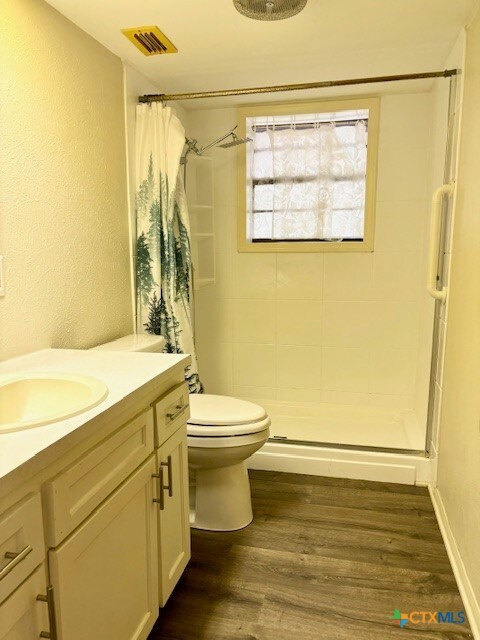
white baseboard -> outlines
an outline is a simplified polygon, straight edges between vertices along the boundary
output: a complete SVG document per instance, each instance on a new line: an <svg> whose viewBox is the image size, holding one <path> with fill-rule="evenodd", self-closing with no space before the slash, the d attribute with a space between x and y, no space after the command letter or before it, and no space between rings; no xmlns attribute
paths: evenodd
<svg viewBox="0 0 480 640"><path fill-rule="evenodd" d="M465 608L472 631L475 640L480 640L480 604L475 594L462 559L454 536L450 526L445 508L440 494L437 487L430 485L429 489L436 516L458 586Z"/></svg>
<svg viewBox="0 0 480 640"><path fill-rule="evenodd" d="M321 476L368 480L406 484L428 484L430 480L430 460L422 456L329 448L313 446L283 444L267 442L262 449L253 455L248 461L249 468L253 469L299 473Z"/></svg>

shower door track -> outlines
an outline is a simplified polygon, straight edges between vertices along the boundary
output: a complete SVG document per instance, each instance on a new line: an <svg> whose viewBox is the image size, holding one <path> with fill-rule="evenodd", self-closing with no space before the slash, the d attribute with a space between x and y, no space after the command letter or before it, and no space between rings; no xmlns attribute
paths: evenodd
<svg viewBox="0 0 480 640"><path fill-rule="evenodd" d="M337 449L353 451L360 451L376 453L398 454L403 455L421 456L427 458L429 457L428 452L421 450L403 449L399 448L370 446L320 442L314 441L299 440L277 437L272 437L267 440L270 443L289 445L316 447L327 449Z"/></svg>

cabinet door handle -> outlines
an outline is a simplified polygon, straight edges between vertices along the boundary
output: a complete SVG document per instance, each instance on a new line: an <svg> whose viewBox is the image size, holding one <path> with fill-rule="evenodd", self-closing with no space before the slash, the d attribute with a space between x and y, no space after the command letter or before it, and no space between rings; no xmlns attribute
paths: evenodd
<svg viewBox="0 0 480 640"><path fill-rule="evenodd" d="M173 496L173 483L172 462L172 458L170 454L167 458L167 462L161 462L161 467L167 467L168 481L168 485L164 487L165 490L169 490L168 491L169 498Z"/></svg>
<svg viewBox="0 0 480 640"><path fill-rule="evenodd" d="M159 498L153 498L153 502L160 505L160 510L164 510L164 492L165 486L164 488L163 473L163 467L159 467L159 473L153 474L152 473L152 477L159 479Z"/></svg>
<svg viewBox="0 0 480 640"><path fill-rule="evenodd" d="M47 586L47 591L46 595L41 594L36 596L37 601L46 602L48 606L49 631L41 631L39 638L48 638L51 640L57 640L57 633L55 612L54 599L53 586Z"/></svg>
<svg viewBox="0 0 480 640"><path fill-rule="evenodd" d="M176 411L172 413L167 413L166 416L169 420L171 422L172 422L180 415L184 412L187 407L187 405L176 405Z"/></svg>
<svg viewBox="0 0 480 640"><path fill-rule="evenodd" d="M33 551L32 545L27 545L19 552L9 552L7 551L4 555L5 558L10 560L0 571L0 580L4 579L11 571Z"/></svg>

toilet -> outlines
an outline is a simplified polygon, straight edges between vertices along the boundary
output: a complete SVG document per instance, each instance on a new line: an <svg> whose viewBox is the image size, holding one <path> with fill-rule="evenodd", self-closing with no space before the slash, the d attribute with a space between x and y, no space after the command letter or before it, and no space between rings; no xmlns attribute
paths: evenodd
<svg viewBox="0 0 480 640"><path fill-rule="evenodd" d="M250 488L246 460L264 445L269 436L270 419L265 410L255 403L228 396L205 394L190 394L190 417L187 424L188 454L190 474L190 523L193 528L215 531L232 531L246 527L253 519ZM140 334L126 336L94 348L98 350L148 352L162 352L166 340L161 336Z"/></svg>
<svg viewBox="0 0 480 640"><path fill-rule="evenodd" d="M253 519L249 479L245 460L263 446L269 436L270 419L264 409L254 403L228 396L205 394L190 394L190 417L187 424L188 442L188 453L190 473L191 523L193 528L217 531L233 531L247 526Z"/></svg>

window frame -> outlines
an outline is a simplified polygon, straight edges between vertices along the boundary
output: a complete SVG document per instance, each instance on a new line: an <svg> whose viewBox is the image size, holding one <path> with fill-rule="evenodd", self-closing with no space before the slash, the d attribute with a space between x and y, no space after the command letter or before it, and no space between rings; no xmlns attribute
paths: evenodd
<svg viewBox="0 0 480 640"><path fill-rule="evenodd" d="M247 106L237 108L238 135L243 139L246 135L246 120L250 117L276 115L293 115L305 113L326 113L334 111L369 109L368 126L368 144L366 178L364 239L360 240L344 240L340 242L318 241L249 241L247 236L246 166L247 154L247 145L237 146L237 247L239 252L301 253L306 252L372 252L374 247L376 185L380 99L375 97L365 97L336 100L320 100L307 102L275 103Z"/></svg>

